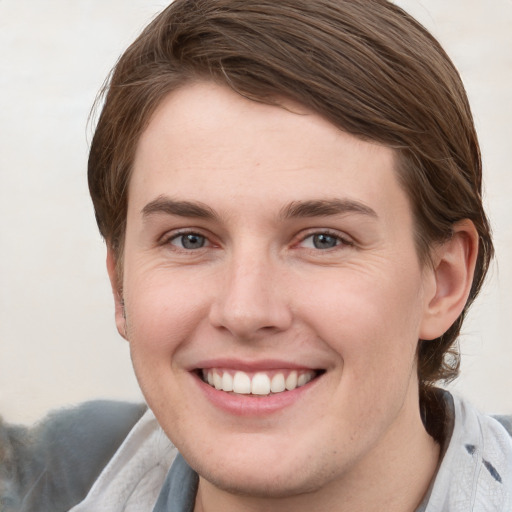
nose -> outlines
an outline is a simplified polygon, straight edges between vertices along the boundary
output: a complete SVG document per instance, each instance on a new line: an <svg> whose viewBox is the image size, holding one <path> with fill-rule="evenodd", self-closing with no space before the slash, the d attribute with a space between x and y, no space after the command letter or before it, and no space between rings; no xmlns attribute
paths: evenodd
<svg viewBox="0 0 512 512"><path fill-rule="evenodd" d="M213 301L210 312L210 321L213 326L229 331L236 338L242 340L252 340L259 337L283 331L290 327L293 320L282 270L276 262L272 262L268 256L246 256L240 255L231 261L223 273L222 288Z"/></svg>

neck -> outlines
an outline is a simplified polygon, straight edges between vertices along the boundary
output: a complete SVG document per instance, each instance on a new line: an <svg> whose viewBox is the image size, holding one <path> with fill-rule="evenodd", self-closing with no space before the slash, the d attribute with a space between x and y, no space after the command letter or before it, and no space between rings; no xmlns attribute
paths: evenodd
<svg viewBox="0 0 512 512"><path fill-rule="evenodd" d="M271 498L235 495L218 488L201 477L194 512L211 512L219 510L226 512L298 512L314 510L321 510L327 512L354 512L363 510L367 512L381 512L386 509L395 512L412 512L420 505L436 472L439 460L440 447L426 432L420 418L419 410L415 410L413 414L406 414L386 434L381 443L368 453L358 465L345 474L337 477L322 487L312 492L279 498Z"/></svg>

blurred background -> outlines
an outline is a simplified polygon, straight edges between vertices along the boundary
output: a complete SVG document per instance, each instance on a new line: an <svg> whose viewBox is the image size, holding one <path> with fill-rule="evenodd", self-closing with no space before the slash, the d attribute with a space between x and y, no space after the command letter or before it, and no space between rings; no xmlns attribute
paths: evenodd
<svg viewBox="0 0 512 512"><path fill-rule="evenodd" d="M121 52L167 2L145 0L1 0L0 5L0 405L0 414L10 422L31 423L50 409L98 397L138 401L142 399L131 368L128 347L115 331L113 304L104 262L105 248L96 227L86 184L87 151L93 127L87 120L97 92ZM461 378L449 388L469 398L485 412L512 413L512 5L512 0L402 0L396 2L415 16L440 40L456 64L467 87L481 141L485 173L485 200L494 230L497 255L486 287L471 312L460 340L463 357Z"/></svg>

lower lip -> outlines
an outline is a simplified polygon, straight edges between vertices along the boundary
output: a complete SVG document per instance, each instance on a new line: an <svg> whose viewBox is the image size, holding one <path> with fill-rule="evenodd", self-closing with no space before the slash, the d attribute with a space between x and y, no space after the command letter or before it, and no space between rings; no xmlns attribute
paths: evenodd
<svg viewBox="0 0 512 512"><path fill-rule="evenodd" d="M262 416L278 412L292 405L310 391L321 377L317 377L305 385L293 390L264 396L260 396L230 393L218 390L201 380L199 376L194 375L194 378L207 399L215 406L224 411L237 416Z"/></svg>

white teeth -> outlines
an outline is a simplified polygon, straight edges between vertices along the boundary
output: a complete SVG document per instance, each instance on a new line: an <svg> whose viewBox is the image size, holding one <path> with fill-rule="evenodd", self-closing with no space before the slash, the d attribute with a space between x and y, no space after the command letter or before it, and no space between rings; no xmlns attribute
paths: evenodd
<svg viewBox="0 0 512 512"><path fill-rule="evenodd" d="M251 389L251 393L257 395L268 395L271 390L271 386L269 377L264 373L256 373L252 380Z"/></svg>
<svg viewBox="0 0 512 512"><path fill-rule="evenodd" d="M292 371L288 376L286 379L285 383L286 389L290 391L291 390L295 389L297 386L298 379L297 378L297 373L296 371Z"/></svg>
<svg viewBox="0 0 512 512"><path fill-rule="evenodd" d="M298 378L297 383L297 387L299 387L303 386L308 383L311 379L311 376L307 374L301 374Z"/></svg>
<svg viewBox="0 0 512 512"><path fill-rule="evenodd" d="M214 372L213 375L213 383L215 388L219 390L222 389L222 378L218 373Z"/></svg>
<svg viewBox="0 0 512 512"><path fill-rule="evenodd" d="M233 392L240 394L250 394L251 390L251 378L245 373L239 371L235 373L233 380Z"/></svg>
<svg viewBox="0 0 512 512"><path fill-rule="evenodd" d="M282 373L278 373L272 378L270 388L273 393L276 393L284 391L286 389L285 384L285 379L283 374Z"/></svg>
<svg viewBox="0 0 512 512"><path fill-rule="evenodd" d="M299 371L294 370L290 371L286 378L284 372L277 372L271 378L266 372L257 372L252 377L248 374L242 371L236 371L233 376L231 371L217 369L209 369L202 372L204 381L218 390L240 394L250 394L262 396L266 396L272 393L280 393L286 391L291 391L308 383L316 376L314 371Z"/></svg>
<svg viewBox="0 0 512 512"><path fill-rule="evenodd" d="M222 378L222 390L228 392L233 391L233 378L228 372L224 372Z"/></svg>

